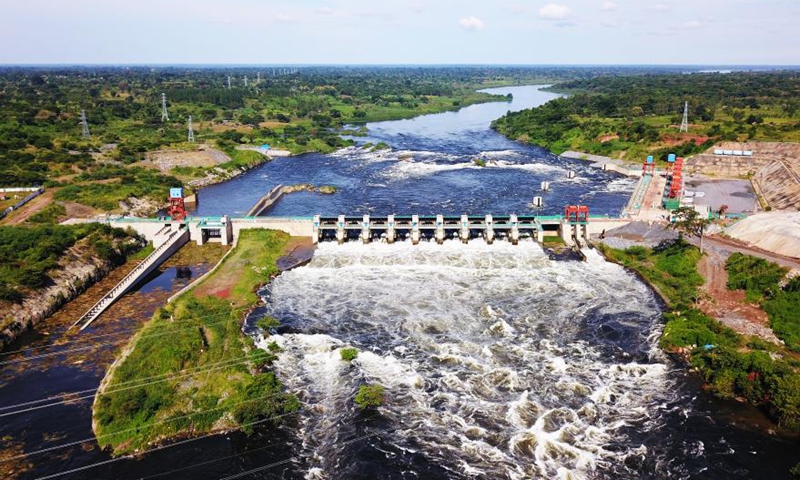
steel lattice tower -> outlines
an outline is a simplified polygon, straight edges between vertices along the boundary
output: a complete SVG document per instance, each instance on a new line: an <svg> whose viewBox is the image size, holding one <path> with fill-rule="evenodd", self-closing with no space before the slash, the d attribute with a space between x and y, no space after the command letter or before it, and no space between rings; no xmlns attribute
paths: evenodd
<svg viewBox="0 0 800 480"><path fill-rule="evenodd" d="M257 72L257 77L256 84L260 84L261 79L260 76L260 72Z"/></svg>
<svg viewBox="0 0 800 480"><path fill-rule="evenodd" d="M162 122L170 121L169 120L169 118L167 109L167 105L166 94L162 92L162 114L161 118Z"/></svg>
<svg viewBox="0 0 800 480"><path fill-rule="evenodd" d="M685 102L685 106L682 123L680 128L680 132L688 132L689 130L689 111L688 102L689 101Z"/></svg>
<svg viewBox="0 0 800 480"><path fill-rule="evenodd" d="M244 77L244 86L247 87L248 87L248 79L246 75Z"/></svg>
<svg viewBox="0 0 800 480"><path fill-rule="evenodd" d="M81 119L82 133L82 137L86 139L92 138L89 131L88 124L85 112L85 110L81 110L80 121Z"/></svg>
<svg viewBox="0 0 800 480"><path fill-rule="evenodd" d="M229 75L227 78L227 86L230 91L231 88L231 78Z"/></svg>
<svg viewBox="0 0 800 480"><path fill-rule="evenodd" d="M188 118L188 142L193 143L195 142L195 137L193 129L193 126L192 117L191 114Z"/></svg>

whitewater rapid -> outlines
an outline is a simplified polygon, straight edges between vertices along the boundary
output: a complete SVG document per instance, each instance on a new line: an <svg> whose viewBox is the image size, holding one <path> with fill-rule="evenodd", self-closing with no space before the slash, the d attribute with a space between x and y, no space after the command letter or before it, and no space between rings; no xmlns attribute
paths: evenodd
<svg viewBox="0 0 800 480"><path fill-rule="evenodd" d="M298 451L308 478L345 478L349 468L373 460L393 471L408 473L407 478L638 478L637 466L654 454L646 443L663 423L666 410L676 394L668 362L655 345L660 331L658 304L649 289L617 265L605 262L596 252L588 252L589 262L555 261L533 241L515 247L502 241L489 246L478 240L466 245L452 241L439 244L321 244L310 265L280 275L264 294L270 313L282 321L282 333L260 343L276 342L284 349L274 367L289 390L299 395L305 407L297 426ZM386 402L376 417L357 411L352 400L360 384L379 383L387 389ZM358 347L360 354L351 364L341 360L340 349L346 346ZM371 435L360 443L347 440Z"/></svg>

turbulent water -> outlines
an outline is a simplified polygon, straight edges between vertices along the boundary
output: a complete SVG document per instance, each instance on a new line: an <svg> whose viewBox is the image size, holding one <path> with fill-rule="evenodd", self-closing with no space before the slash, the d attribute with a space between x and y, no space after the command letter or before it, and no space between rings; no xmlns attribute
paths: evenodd
<svg viewBox="0 0 800 480"><path fill-rule="evenodd" d="M616 478L640 478L642 468L657 469L663 467L643 439L662 425L665 406L675 399L674 379L655 344L660 327L658 305L649 290L621 268L590 252L590 262L553 262L538 245L526 241L516 247L501 241L489 247L479 240L465 246L455 241L447 243L347 245L322 244L310 265L281 275L268 291L269 308L290 331L270 338L284 348L276 369L291 391L299 392L306 407L297 434L309 478L346 478L349 469L368 461L384 472L405 472L407 478L588 478L599 471ZM364 382L385 385L387 401L378 421L355 410L351 402L356 391ZM349 438L373 433L369 447L348 448L341 444ZM360 354L352 364L342 361L339 350L346 346L358 347Z"/></svg>
<svg viewBox="0 0 800 480"><path fill-rule="evenodd" d="M197 215L243 214L274 186L306 183L335 186L338 192L331 196L302 192L284 196L266 215L299 216L351 214L476 214L559 214L565 205L578 203L589 206L594 214L619 215L635 185L635 180L591 168L587 162L560 158L541 148L512 141L491 130L490 122L508 112L537 106L559 96L533 87L508 87L489 91L500 94L512 94L514 100L475 105L453 112L424 116L408 120L368 124L368 136L355 138L358 146L340 150L331 155L313 154L277 159L253 170L246 175L223 184L209 187L200 191ZM374 152L362 145L386 142L392 150ZM544 209L532 206L533 196L544 196ZM543 193L539 189L542 181L551 182L551 190ZM576 172L576 178L568 179L566 173L571 170ZM486 161L486 167L476 165L475 159Z"/></svg>

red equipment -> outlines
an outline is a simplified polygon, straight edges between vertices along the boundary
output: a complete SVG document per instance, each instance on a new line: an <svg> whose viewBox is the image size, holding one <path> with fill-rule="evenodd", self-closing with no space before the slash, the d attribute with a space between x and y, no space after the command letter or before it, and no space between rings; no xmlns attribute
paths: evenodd
<svg viewBox="0 0 800 480"><path fill-rule="evenodd" d="M183 188L171 188L170 192L168 213L172 220L179 221L183 221L187 215L187 211L185 207Z"/></svg>
<svg viewBox="0 0 800 480"><path fill-rule="evenodd" d="M568 222L573 223L588 223L589 219L589 206L565 206L565 212L564 217Z"/></svg>

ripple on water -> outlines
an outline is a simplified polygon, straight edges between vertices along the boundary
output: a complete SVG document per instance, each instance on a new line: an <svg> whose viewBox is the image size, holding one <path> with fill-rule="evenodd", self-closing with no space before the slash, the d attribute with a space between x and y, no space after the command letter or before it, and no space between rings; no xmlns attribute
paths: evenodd
<svg viewBox="0 0 800 480"><path fill-rule="evenodd" d="M660 425L661 406L675 396L667 365L654 346L660 312L650 291L620 268L592 255L587 263L550 261L541 248L529 241L515 247L500 241L492 246L447 242L443 245L322 244L310 265L281 275L269 289L269 309L296 331L272 338L285 348L275 366L281 378L311 406L303 415L300 441L309 478L335 478L337 465L354 464L380 452L411 452L447 470L447 477L528 478L587 478L599 471L614 472L618 477L637 478L640 472L626 468L626 458L646 456L640 439ZM392 432L365 446L337 447L342 438L372 428L352 406L352 397L362 383L380 383L386 387L388 402L381 410L381 427ZM600 342L586 325L599 316L634 330L638 334L614 336L614 341ZM352 365L341 361L338 350L348 344L362 351ZM409 469L398 454L380 453L387 465Z"/></svg>

